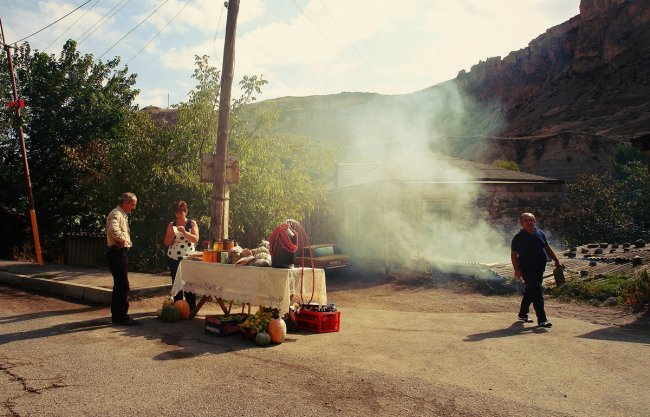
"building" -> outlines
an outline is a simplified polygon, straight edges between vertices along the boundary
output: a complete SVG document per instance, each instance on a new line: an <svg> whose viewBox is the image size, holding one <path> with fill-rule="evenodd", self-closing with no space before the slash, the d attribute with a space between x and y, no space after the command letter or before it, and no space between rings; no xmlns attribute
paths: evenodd
<svg viewBox="0 0 650 417"><path fill-rule="evenodd" d="M519 228L519 215L525 211L533 212L539 219L539 225L553 237L563 200L563 181L436 154L405 158L395 158L382 163L354 163L338 165L336 183L329 195L337 241L340 247L361 263L383 263L386 268L401 264L413 259L462 261L488 263L509 260L509 240Z"/></svg>

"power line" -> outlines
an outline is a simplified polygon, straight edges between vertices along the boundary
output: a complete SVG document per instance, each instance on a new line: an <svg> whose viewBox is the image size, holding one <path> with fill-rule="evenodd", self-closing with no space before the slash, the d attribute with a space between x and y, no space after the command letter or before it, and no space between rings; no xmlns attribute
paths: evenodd
<svg viewBox="0 0 650 417"><path fill-rule="evenodd" d="M227 7L224 2L224 6L221 10L220 16L219 17L218 22L212 42L213 44L213 55L215 59L218 59L216 52L216 40L219 30L220 26L220 22L223 14L223 10Z"/></svg>
<svg viewBox="0 0 650 417"><path fill-rule="evenodd" d="M334 43L328 37L305 12L296 2L295 0L292 0L292 2L301 12L323 37L327 41L333 46L335 46ZM341 50L340 56L353 68L367 81L370 82L368 78L357 66L350 61Z"/></svg>
<svg viewBox="0 0 650 417"><path fill-rule="evenodd" d="M53 22L39 30L15 42L15 44L17 44L35 35L48 28L57 23L63 19L81 8L91 1L92 0L87 0L87 1L70 12Z"/></svg>
<svg viewBox="0 0 650 417"><path fill-rule="evenodd" d="M381 82L381 77L377 74L372 66L368 62L365 57L357 47L354 43L351 43L352 48L354 49L357 54L365 64L371 71L376 78ZM340 31L344 31L344 29L340 23L335 19L333 15L322 0L319 0L322 6L329 16L332 21L342 30Z"/></svg>
<svg viewBox="0 0 650 417"><path fill-rule="evenodd" d="M87 10L74 22L67 28L55 39L43 50L45 52L66 33L93 9L98 3L102 1L103 0L96 0L96 2Z"/></svg>
<svg viewBox="0 0 650 417"><path fill-rule="evenodd" d="M125 65L127 65L141 53L151 42L157 38L160 34L185 8L188 4L189 4L190 0L186 0L185 4L173 17L170 21L165 24L163 28L158 31L155 36L144 45L132 58L127 61Z"/></svg>
<svg viewBox="0 0 650 417"><path fill-rule="evenodd" d="M103 53L97 58L100 59L114 47L127 37L130 34L134 31L154 14L165 4L170 0L165 0L165 1L146 17L146 18L141 21L121 38L110 47Z"/></svg>
<svg viewBox="0 0 650 417"><path fill-rule="evenodd" d="M116 11L112 15L108 16L115 8L126 0L121 0L116 4L103 16L89 28L83 33L79 36L78 45L82 43L91 36L98 29L102 26L111 18L132 1L132 0L127 1ZM102 22L96 29L95 26L101 22Z"/></svg>

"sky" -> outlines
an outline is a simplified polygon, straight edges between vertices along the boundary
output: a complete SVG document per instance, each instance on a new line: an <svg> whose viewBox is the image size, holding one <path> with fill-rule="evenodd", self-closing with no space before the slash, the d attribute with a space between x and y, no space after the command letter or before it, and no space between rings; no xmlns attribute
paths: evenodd
<svg viewBox="0 0 650 417"><path fill-rule="evenodd" d="M535 38L549 29L579 14L579 0L407 0L403 1L371 0L241 0L237 23L233 98L238 96L237 82L244 76L258 75L269 81L257 99L262 100L280 97L337 94L343 92L371 92L390 95L411 93L454 78L460 70L468 70L480 61L524 48ZM130 73L139 74L136 87L141 91L135 102L140 108L150 105L164 108L187 100L187 94L197 84L191 77L195 67L195 56L209 55L211 65L221 69L227 11L222 0L0 0L0 11L6 42L13 43L25 38L34 49L58 56L66 39L77 39L79 52L104 61L120 56L120 66L127 65Z"/></svg>

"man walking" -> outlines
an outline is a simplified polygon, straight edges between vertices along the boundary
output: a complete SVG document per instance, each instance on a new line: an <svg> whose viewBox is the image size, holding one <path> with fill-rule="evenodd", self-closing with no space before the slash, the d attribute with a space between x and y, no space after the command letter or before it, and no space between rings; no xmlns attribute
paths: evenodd
<svg viewBox="0 0 650 417"><path fill-rule="evenodd" d="M133 193L128 192L121 195L119 205L110 212L106 220L106 232L108 248L108 261L110 270L113 276L114 283L112 295L111 311L112 315L112 322L117 325L133 326L139 323L128 316L128 293L130 289L128 278L129 256L129 251L132 245L128 220L128 215L132 210L136 208L137 198Z"/></svg>
<svg viewBox="0 0 650 417"><path fill-rule="evenodd" d="M527 316L532 302L536 314L539 326L549 328L553 326L547 319L544 307L542 288L543 273L548 259L554 260L556 268L561 268L560 262L548 243L545 233L535 227L536 221L535 216L530 213L524 213L519 217L522 228L514 237L511 244L511 260L515 274L515 280L519 281L523 278L525 289L518 317L518 321L529 323L534 321Z"/></svg>

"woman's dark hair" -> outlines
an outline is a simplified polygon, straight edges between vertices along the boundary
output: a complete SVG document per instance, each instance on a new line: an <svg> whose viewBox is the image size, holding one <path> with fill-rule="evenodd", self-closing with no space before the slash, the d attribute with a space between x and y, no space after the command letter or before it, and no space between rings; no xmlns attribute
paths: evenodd
<svg viewBox="0 0 650 417"><path fill-rule="evenodd" d="M173 210L174 213L181 211L187 212L188 211L188 207L186 202L182 200L179 200L174 203Z"/></svg>

